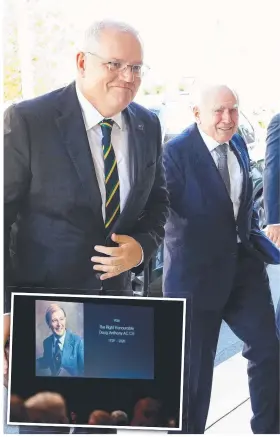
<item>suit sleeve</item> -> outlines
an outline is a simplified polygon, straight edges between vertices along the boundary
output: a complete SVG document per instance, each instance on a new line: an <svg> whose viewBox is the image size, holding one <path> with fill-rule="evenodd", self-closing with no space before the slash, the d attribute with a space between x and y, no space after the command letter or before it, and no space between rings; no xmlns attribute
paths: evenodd
<svg viewBox="0 0 280 437"><path fill-rule="evenodd" d="M31 178L30 163L30 155L28 134L28 130L24 120L19 113L17 106L13 105L7 109L4 115L4 261L5 289L4 308L5 312L10 312L10 294L6 286L13 283L11 275L11 266L13 237L15 232L15 224L18 212L20 211L21 204L28 190Z"/></svg>
<svg viewBox="0 0 280 437"><path fill-rule="evenodd" d="M156 173L154 183L144 211L141 217L137 223L137 232L130 234L134 239L139 242L142 248L144 256L144 262L132 270L137 276L149 263L150 260L154 253L161 243L164 237L164 226L167 220L169 203L162 160L162 148L161 129L159 121L155 116L156 121L157 135L157 150Z"/></svg>
<svg viewBox="0 0 280 437"><path fill-rule="evenodd" d="M37 359L36 361L36 365L38 369L45 369L49 367L49 360L47 359L46 350L46 344L47 338L43 343L43 356Z"/></svg>
<svg viewBox="0 0 280 437"><path fill-rule="evenodd" d="M280 114L277 114L271 121L268 127L266 143L267 143L264 174L264 202L267 224L276 224L280 223Z"/></svg>
<svg viewBox="0 0 280 437"><path fill-rule="evenodd" d="M185 160L181 159L180 155L176 149L176 143L171 142L166 145L164 152L163 161L165 170L167 186L168 194L169 192L170 208L171 214L174 213L179 216L183 217L187 217L186 204L181 201L183 193L185 189L186 183L184 172L182 172L181 164L184 162L186 166Z"/></svg>

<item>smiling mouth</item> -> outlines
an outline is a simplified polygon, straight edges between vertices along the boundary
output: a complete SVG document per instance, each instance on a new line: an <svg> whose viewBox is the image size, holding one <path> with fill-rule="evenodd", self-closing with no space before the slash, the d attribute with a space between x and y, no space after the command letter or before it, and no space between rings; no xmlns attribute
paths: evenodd
<svg viewBox="0 0 280 437"><path fill-rule="evenodd" d="M230 128L218 128L223 131L228 131L233 129L233 127L228 127Z"/></svg>
<svg viewBox="0 0 280 437"><path fill-rule="evenodd" d="M128 87L122 86L114 86L117 88L125 89L131 91L132 93L132 89Z"/></svg>

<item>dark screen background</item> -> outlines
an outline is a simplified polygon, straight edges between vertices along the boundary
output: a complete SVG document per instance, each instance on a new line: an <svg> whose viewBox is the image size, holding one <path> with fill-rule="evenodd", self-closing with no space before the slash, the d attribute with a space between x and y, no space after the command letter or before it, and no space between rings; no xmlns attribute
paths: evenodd
<svg viewBox="0 0 280 437"><path fill-rule="evenodd" d="M183 302L145 299L128 299L100 298L53 296L54 301L65 301L106 306L112 305L122 307L126 306L142 309L146 309L153 312L154 326L152 334L154 337L154 379L106 378L83 378L35 377L35 300L52 300L50 295L39 296L32 293L42 293L44 289L24 289L24 292L30 294L26 296L20 295L14 296L13 339L12 348L12 366L11 393L19 395L25 399L40 391L52 391L60 393L66 398L69 411L76 411L80 417L81 422L87 420L89 413L94 409L103 409L110 411L117 409L125 410L130 416L136 402L143 397L150 396L161 400L167 415L178 415L180 406L182 329L183 317ZM88 325L85 321L85 344L88 333ZM74 294L82 294L81 290L70 290ZM144 342L149 343L148 332L146 332ZM61 290L54 289L50 292L61 294ZM14 290L18 293L21 289Z"/></svg>
<svg viewBox="0 0 280 437"><path fill-rule="evenodd" d="M145 307L129 305L118 305L104 304L102 300L100 303L84 303L85 336L85 377L108 378L139 379L154 379L154 326L153 315L154 311L153 307ZM115 327L134 327L130 330L115 329ZM104 325L104 329L99 327ZM111 334L116 332L121 334Z"/></svg>

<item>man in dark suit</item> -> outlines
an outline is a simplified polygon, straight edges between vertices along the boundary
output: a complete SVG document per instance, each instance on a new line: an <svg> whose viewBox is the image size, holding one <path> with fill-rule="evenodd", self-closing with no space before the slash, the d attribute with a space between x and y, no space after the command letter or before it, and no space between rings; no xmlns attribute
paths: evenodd
<svg viewBox="0 0 280 437"><path fill-rule="evenodd" d="M280 113L273 117L267 129L266 150L264 177L264 203L267 227L265 229L266 234L280 249ZM277 306L276 316L279 339L280 337L280 299Z"/></svg>
<svg viewBox="0 0 280 437"><path fill-rule="evenodd" d="M186 331L186 340L183 425L182 433L204 433L210 399L215 354L221 323L223 318L239 338L244 341L243 356L249 360L248 372L253 416L251 424L254 433L277 433L279 425L279 346L277 341L274 312L268 278L264 263L280 263L280 252L259 229L257 215L253 207L252 192L252 180L248 152L243 139L236 133L238 125L238 99L235 93L226 86L207 86L198 94L194 109L196 122L167 144L164 153L164 165L166 169L167 186L170 194L170 215L166 225L164 272L164 297L188 297L192 312L191 329Z"/></svg>
<svg viewBox="0 0 280 437"><path fill-rule="evenodd" d="M168 211L168 201L161 158L161 130L159 120L154 114L135 103L131 103L137 93L145 68L141 43L137 32L127 24L106 21L93 24L87 31L82 48L76 57L77 78L75 83L40 97L11 106L5 114L5 277L7 285L84 289L86 294L132 295L131 273L139 274L147 264L164 237L164 227ZM10 245L11 227L15 222L17 229L14 247ZM5 342L9 334L9 316L5 319L4 338ZM6 311L9 311L9 296L7 295ZM9 252L14 254L11 260Z"/></svg>
<svg viewBox="0 0 280 437"><path fill-rule="evenodd" d="M82 338L66 329L66 322L67 322L65 310L57 304L53 304L46 310L46 323L53 333L43 341L43 357L36 359L36 365L37 375L40 375L42 370L49 370L52 376L83 376L84 372L84 344Z"/></svg>

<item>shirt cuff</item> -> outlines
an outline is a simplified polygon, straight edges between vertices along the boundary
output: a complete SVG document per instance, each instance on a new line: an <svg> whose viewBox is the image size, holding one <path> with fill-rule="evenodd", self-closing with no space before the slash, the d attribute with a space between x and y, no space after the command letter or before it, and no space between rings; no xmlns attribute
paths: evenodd
<svg viewBox="0 0 280 437"><path fill-rule="evenodd" d="M143 263L144 259L144 253L142 247L140 246L141 247L142 255L141 260L134 268L139 266Z"/></svg>

